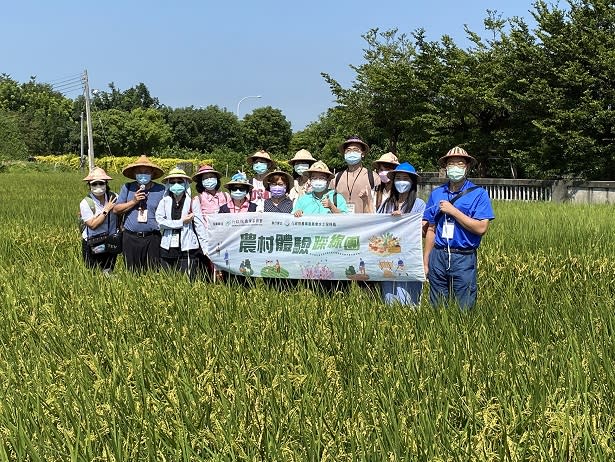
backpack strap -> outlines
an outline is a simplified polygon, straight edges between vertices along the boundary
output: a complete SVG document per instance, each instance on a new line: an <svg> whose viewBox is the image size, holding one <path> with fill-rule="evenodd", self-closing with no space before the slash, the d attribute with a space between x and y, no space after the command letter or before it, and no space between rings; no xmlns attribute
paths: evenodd
<svg viewBox="0 0 615 462"><path fill-rule="evenodd" d="M345 170L342 170L338 172L335 178L335 188L337 188L339 182L342 175Z"/></svg>
<svg viewBox="0 0 615 462"><path fill-rule="evenodd" d="M84 198L86 202L89 206L93 214L95 214L95 205L93 200L89 195Z"/></svg>
<svg viewBox="0 0 615 462"><path fill-rule="evenodd" d="M370 185L370 189L373 190L375 184L373 172L371 169L368 169L368 180Z"/></svg>
<svg viewBox="0 0 615 462"><path fill-rule="evenodd" d="M476 185L473 186L461 192L455 197L450 200L451 205L453 204L459 199L463 196L475 190L480 188L480 186ZM440 210L434 218L434 223L437 225L441 218L442 218L443 214Z"/></svg>

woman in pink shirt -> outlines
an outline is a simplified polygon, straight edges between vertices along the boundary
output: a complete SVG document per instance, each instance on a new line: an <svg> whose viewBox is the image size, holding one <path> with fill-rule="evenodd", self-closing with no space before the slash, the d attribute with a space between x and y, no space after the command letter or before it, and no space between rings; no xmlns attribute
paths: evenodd
<svg viewBox="0 0 615 462"><path fill-rule="evenodd" d="M227 192L220 192L221 183L220 180L222 176L218 171L214 170L212 166L204 164L200 166L197 172L192 178L194 180L198 194L194 199L194 206L200 206L203 216L214 213L218 213L220 206L229 202L231 198Z"/></svg>

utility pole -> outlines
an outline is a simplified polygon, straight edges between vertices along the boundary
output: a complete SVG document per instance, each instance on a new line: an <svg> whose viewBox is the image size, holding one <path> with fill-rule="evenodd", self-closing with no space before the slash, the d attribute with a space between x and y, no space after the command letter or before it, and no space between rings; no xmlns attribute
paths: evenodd
<svg viewBox="0 0 615 462"><path fill-rule="evenodd" d="M83 169L85 164L84 145L84 131L83 133L84 125L84 116L83 112L81 112L80 117L80 169Z"/></svg>
<svg viewBox="0 0 615 462"><path fill-rule="evenodd" d="M84 94L86 109L87 137L88 135L88 167L91 172L94 168L94 152L93 145L92 124L91 120L90 99L90 93L87 70L84 70L82 78L84 85Z"/></svg>

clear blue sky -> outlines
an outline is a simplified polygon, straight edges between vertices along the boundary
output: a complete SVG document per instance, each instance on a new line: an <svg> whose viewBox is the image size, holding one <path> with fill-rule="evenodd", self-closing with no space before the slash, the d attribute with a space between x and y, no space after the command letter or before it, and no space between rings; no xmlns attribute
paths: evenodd
<svg viewBox="0 0 615 462"><path fill-rule="evenodd" d="M384 30L392 28L408 33L420 27L426 30L428 39L437 40L444 34L451 35L460 46L467 46L463 24L482 34L487 9L497 10L503 17L521 16L531 25L532 0L434 0L428 1L390 0L312 0L300 2L289 0L234 1L230 0L188 0L184 1L132 0L97 2L23 0L4 3L0 25L0 73L6 73L19 82L26 82L34 74L39 82L52 82L80 74L84 69L88 70L91 88L105 90L111 81L122 91L142 82L161 103L172 107L217 105L235 113L239 99L249 95L262 95L262 99L247 99L240 104L240 117L260 106L272 106L280 109L291 122L294 131L302 129L335 103L320 73L327 72L346 87L355 76L348 65L362 63L362 51L366 43L360 36L374 26ZM78 89L65 94L73 98L79 94Z"/></svg>

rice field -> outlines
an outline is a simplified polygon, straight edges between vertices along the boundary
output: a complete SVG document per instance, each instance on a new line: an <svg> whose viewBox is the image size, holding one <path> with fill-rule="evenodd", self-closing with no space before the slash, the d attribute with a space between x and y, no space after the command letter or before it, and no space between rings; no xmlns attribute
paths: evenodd
<svg viewBox="0 0 615 462"><path fill-rule="evenodd" d="M321 461L415 461L609 461L615 458L615 249L612 207L521 203L494 203L496 215L479 253L479 302L468 314L455 309L410 308L383 305L376 294L354 286L347 292L326 293L301 285L283 292L258 281L249 286L190 282L180 274L154 273L138 277L125 272L121 259L112 278L84 269L81 259L77 221L78 204L86 191L77 173L1 173L0 186L0 460L65 461L215 460Z"/></svg>

